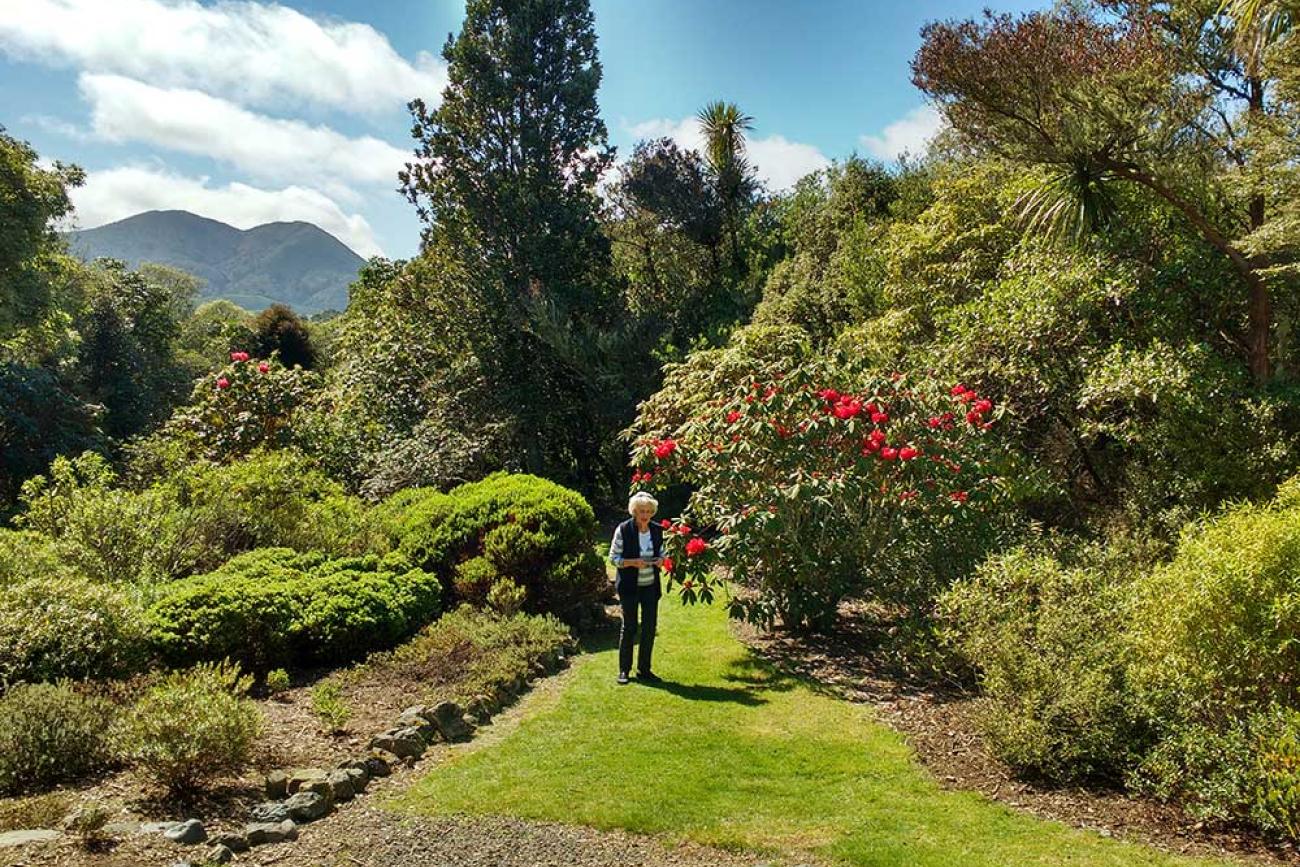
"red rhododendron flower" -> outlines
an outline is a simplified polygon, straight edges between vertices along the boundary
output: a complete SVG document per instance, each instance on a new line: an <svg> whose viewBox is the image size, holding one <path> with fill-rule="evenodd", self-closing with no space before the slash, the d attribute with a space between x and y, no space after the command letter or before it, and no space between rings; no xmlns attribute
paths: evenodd
<svg viewBox="0 0 1300 867"><path fill-rule="evenodd" d="M889 421L889 415L883 412L876 412L871 415L871 419L874 424L883 424Z"/></svg>
<svg viewBox="0 0 1300 867"><path fill-rule="evenodd" d="M878 445L883 445L886 440L887 436L881 429L874 429L869 433L869 438Z"/></svg>
<svg viewBox="0 0 1300 867"><path fill-rule="evenodd" d="M881 449L881 442L869 437L863 440L862 454L868 455Z"/></svg>
<svg viewBox="0 0 1300 867"><path fill-rule="evenodd" d="M670 519L661 519L660 526L664 529L670 529L672 525Z"/></svg>
<svg viewBox="0 0 1300 867"><path fill-rule="evenodd" d="M968 499L968 493L963 490L955 491L949 495L952 500L959 503L965 503Z"/></svg>
<svg viewBox="0 0 1300 867"><path fill-rule="evenodd" d="M708 544L702 539L697 537L689 540L686 545L685 549L688 556L694 557L702 553L708 548Z"/></svg>
<svg viewBox="0 0 1300 867"><path fill-rule="evenodd" d="M851 398L847 399L842 399L835 406L833 411L837 418L842 419L847 419L852 418L861 413L862 409L860 401Z"/></svg>
<svg viewBox="0 0 1300 867"><path fill-rule="evenodd" d="M953 386L950 390L950 394L953 396L958 396L966 391L966 387L960 383Z"/></svg>
<svg viewBox="0 0 1300 867"><path fill-rule="evenodd" d="M249 360L249 353L242 351L231 351L230 356L231 360L235 362L243 362Z"/></svg>
<svg viewBox="0 0 1300 867"><path fill-rule="evenodd" d="M726 420L729 424L733 424L741 418L742 414L736 410L729 411L726 416Z"/></svg>
<svg viewBox="0 0 1300 867"><path fill-rule="evenodd" d="M661 564L662 568L670 572L673 570L674 562L671 557L664 557Z"/></svg>
<svg viewBox="0 0 1300 867"><path fill-rule="evenodd" d="M216 382L217 389L225 389L229 387L230 383L228 379L224 377L219 377Z"/></svg>
<svg viewBox="0 0 1300 867"><path fill-rule="evenodd" d="M966 415L967 422L971 424L978 424L981 422L982 418L981 414L975 410L971 410Z"/></svg>
<svg viewBox="0 0 1300 867"><path fill-rule="evenodd" d="M937 416L935 417L930 417L928 420L928 425L931 429L935 429L939 428L942 424L942 420Z"/></svg>
<svg viewBox="0 0 1300 867"><path fill-rule="evenodd" d="M919 451L915 448L910 446L904 446L898 450L898 457L904 461L912 460L919 455Z"/></svg>
<svg viewBox="0 0 1300 867"><path fill-rule="evenodd" d="M976 392L968 390L959 395L959 399L962 403L969 404L977 398Z"/></svg>
<svg viewBox="0 0 1300 867"><path fill-rule="evenodd" d="M269 364L265 362L261 362L258 366L258 371L263 374L268 373L270 369Z"/></svg>
<svg viewBox="0 0 1300 867"><path fill-rule="evenodd" d="M665 439L656 444L654 451L656 457L661 459L669 457L677 448L677 443L671 439Z"/></svg>
<svg viewBox="0 0 1300 867"><path fill-rule="evenodd" d="M897 458L899 454L899 450L893 447L885 446L880 449L880 458L887 460L893 460Z"/></svg>
<svg viewBox="0 0 1300 867"><path fill-rule="evenodd" d="M914 499L919 495L919 491L915 490L910 490L899 493L899 501L904 502Z"/></svg>
<svg viewBox="0 0 1300 867"><path fill-rule="evenodd" d="M840 394L834 389L827 388L818 392L819 397L828 402L835 402L840 398Z"/></svg>
<svg viewBox="0 0 1300 867"><path fill-rule="evenodd" d="M987 399L982 399L974 403L973 408L976 412L983 413L991 412L993 405L991 401Z"/></svg>

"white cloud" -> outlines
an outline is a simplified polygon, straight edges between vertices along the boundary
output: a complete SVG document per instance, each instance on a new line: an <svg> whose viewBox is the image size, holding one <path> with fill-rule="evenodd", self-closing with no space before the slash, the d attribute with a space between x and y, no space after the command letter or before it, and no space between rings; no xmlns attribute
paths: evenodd
<svg viewBox="0 0 1300 867"><path fill-rule="evenodd" d="M206 177L187 177L164 169L142 166L127 166L88 173L85 185L71 191L79 228L92 228L149 210L181 209L224 222L241 229L275 221L303 221L312 223L330 233L364 257L383 254L370 225L362 215L345 213L335 201L319 191L299 186L291 186L276 190L260 188L237 182L214 187Z"/></svg>
<svg viewBox="0 0 1300 867"><path fill-rule="evenodd" d="M763 138L747 137L747 153L758 175L774 190L786 190L806 174L822 169L830 165L830 160L813 145L790 141L778 134ZM691 117L679 120L653 119L630 125L624 124L628 132L639 140L665 137L672 138L680 147L703 151L704 137L697 118Z"/></svg>
<svg viewBox="0 0 1300 867"><path fill-rule="evenodd" d="M89 137L87 132L74 124L54 116L39 114L31 114L19 117L19 123L33 126L54 134L77 141L86 141Z"/></svg>
<svg viewBox="0 0 1300 867"><path fill-rule="evenodd" d="M934 107L927 105L912 110L902 118L887 125L880 135L863 135L860 139L861 144L873 155L883 160L892 161L907 153L918 156L924 153L931 139L939 132L943 125L942 117Z"/></svg>
<svg viewBox="0 0 1300 867"><path fill-rule="evenodd" d="M223 0L208 6L189 0L0 0L0 49L16 57L99 72L121 74L165 87L196 87L245 103L265 106L299 102L366 114L393 110L417 95L436 104L447 81L445 65L431 54L422 51L413 63L398 54L384 35L369 25L341 20L318 20L282 5L244 0Z"/></svg>
<svg viewBox="0 0 1300 867"><path fill-rule="evenodd" d="M253 177L278 183L297 182L330 188L355 182L396 187L396 174L411 154L372 136L350 138L330 128L256 114L224 100L190 89L163 89L117 75L82 74L79 87L92 106L92 126L96 136L113 141L134 141L217 159L241 169ZM335 194L346 198L345 191L334 189Z"/></svg>

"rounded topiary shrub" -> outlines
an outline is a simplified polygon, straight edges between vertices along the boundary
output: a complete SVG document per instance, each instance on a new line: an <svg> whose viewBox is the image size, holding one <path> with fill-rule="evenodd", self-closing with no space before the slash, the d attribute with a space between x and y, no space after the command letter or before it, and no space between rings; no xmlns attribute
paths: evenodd
<svg viewBox="0 0 1300 867"><path fill-rule="evenodd" d="M0 684L62 678L99 678L123 675L139 670L146 658L147 650L140 608L133 593L128 589L94 583L73 574L55 573L0 587Z"/></svg>
<svg viewBox="0 0 1300 867"><path fill-rule="evenodd" d="M442 589L437 576L414 568L399 554L333 558L320 553L298 553L286 548L255 550L236 557L214 572L168 584L147 614L150 642L165 659L175 664L230 658L261 672L280 666L332 663L358 658L371 650L396 644L436 617Z"/></svg>
<svg viewBox="0 0 1300 867"><path fill-rule="evenodd" d="M105 765L110 757L107 734L111 725L113 706L106 701L81 694L65 682L15 685L0 697L0 794L15 794L43 789L76 779Z"/></svg>
<svg viewBox="0 0 1300 867"><path fill-rule="evenodd" d="M240 674L237 666L221 663L199 665L189 670L171 672L145 691L123 716L114 735L120 756L173 793L240 771L249 762L261 722L261 712L245 695L253 680Z"/></svg>
<svg viewBox="0 0 1300 867"><path fill-rule="evenodd" d="M445 495L427 496L414 503L401 524L398 548L418 566L441 575L449 585L466 584L485 594L497 577L510 577L525 589L527 611L551 612L565 618L601 595L607 584L603 567L590 542L597 530L593 509L581 495L550 481L526 474L496 473L482 480L457 487ZM459 567L480 557L492 568L491 576L483 565Z"/></svg>

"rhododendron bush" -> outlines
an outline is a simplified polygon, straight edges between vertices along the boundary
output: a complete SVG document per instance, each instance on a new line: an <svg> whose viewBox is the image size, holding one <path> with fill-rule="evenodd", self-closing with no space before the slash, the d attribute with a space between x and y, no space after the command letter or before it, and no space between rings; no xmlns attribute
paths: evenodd
<svg viewBox="0 0 1300 867"><path fill-rule="evenodd" d="M298 368L287 369L277 359L265 360L253 359L246 351L232 351L226 367L197 382L189 405L177 411L160 432L161 440L179 444L188 456L222 462L247 454L259 447L285 447L294 439L293 422L298 411L320 388L318 374Z"/></svg>
<svg viewBox="0 0 1300 867"><path fill-rule="evenodd" d="M643 405L635 427L633 488L657 489L683 482L693 490L678 521L663 519L672 566L669 583L680 585L684 602L713 600L720 579L713 567L723 566L731 579L754 591L731 598L734 613L762 623L819 628L828 625L843 597L861 595L914 604L928 602L933 593L907 593L910 581L930 587L930 576L908 576L909 570L934 568L935 556L965 563L970 541L980 536L984 512L1000 491L996 427L1002 412L994 398L965 383L939 382L928 376L856 369L851 359L812 354L796 335L777 329L763 332L775 345L762 346L758 335L671 368L662 391Z"/></svg>

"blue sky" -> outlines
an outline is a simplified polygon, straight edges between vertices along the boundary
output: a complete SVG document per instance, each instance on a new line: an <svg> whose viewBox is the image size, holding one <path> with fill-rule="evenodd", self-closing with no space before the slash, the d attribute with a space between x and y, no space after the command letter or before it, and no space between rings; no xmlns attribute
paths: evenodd
<svg viewBox="0 0 1300 867"><path fill-rule="evenodd" d="M0 123L49 159L78 163L88 171L88 183L74 194L80 227L90 227L154 208L183 208L245 228L275 219L314 221L364 255L410 256L417 248L419 227L412 208L395 190L395 176L410 148L405 99L418 94L434 104L445 78L440 48L463 18L463 0L257 0L17 0L0 18ZM736 102L755 119L750 156L770 186L782 189L807 172L855 152L889 160L905 149L920 149L938 121L909 81L908 63L919 42L918 30L925 21L978 15L989 0L915 0L909 3L842 0L592 0L604 73L600 107L621 159L639 138L669 134L688 147L699 141L692 116L705 102L720 98ZM1017 11L1044 4L1005 0L998 11Z"/></svg>

